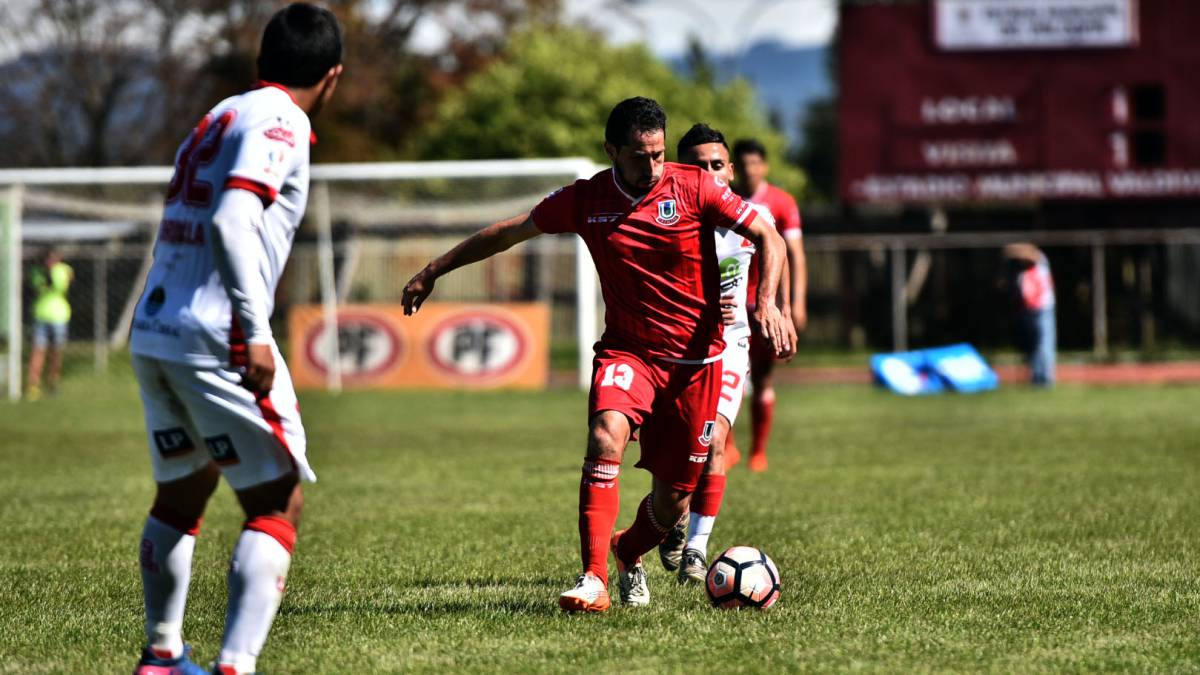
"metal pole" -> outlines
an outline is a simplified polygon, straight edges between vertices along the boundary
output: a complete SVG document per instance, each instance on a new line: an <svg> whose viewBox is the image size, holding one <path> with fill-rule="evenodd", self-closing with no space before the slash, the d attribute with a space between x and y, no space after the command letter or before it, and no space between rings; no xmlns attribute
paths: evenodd
<svg viewBox="0 0 1200 675"><path fill-rule="evenodd" d="M94 356L95 368L97 372L105 372L108 364L108 344L107 323L108 301L108 282L107 278L109 247L106 242L101 249L98 256L93 260L94 277L93 328Z"/></svg>
<svg viewBox="0 0 1200 675"><path fill-rule="evenodd" d="M23 316L22 301L22 243L21 222L23 189L23 185L14 185L9 189L7 227L7 250L2 253L8 258L7 292L8 318L7 332L8 336L8 358L7 362L8 382L8 398L15 401L20 399L23 379L22 360L22 320Z"/></svg>
<svg viewBox="0 0 1200 675"><path fill-rule="evenodd" d="M907 308L906 285L906 257L904 245L896 241L891 248L891 278L893 351L907 351Z"/></svg>
<svg viewBox="0 0 1200 675"><path fill-rule="evenodd" d="M591 259L590 252L581 236L574 237L577 311L578 373L578 383L581 389L588 390L591 384L592 356L592 347L597 338L598 317L597 312L597 296L598 286L595 267ZM576 178L585 180L601 168L588 162L583 162L577 169Z"/></svg>
<svg viewBox="0 0 1200 675"><path fill-rule="evenodd" d="M1152 259L1153 251L1147 248L1140 251L1138 281L1140 300L1139 305L1141 341L1140 348L1143 353L1154 350L1156 345L1155 327Z"/></svg>
<svg viewBox="0 0 1200 675"><path fill-rule="evenodd" d="M1092 242L1092 283L1093 329L1094 343L1093 352L1095 357L1105 358L1108 354L1107 305L1106 291L1105 248L1103 242L1098 239Z"/></svg>
<svg viewBox="0 0 1200 675"><path fill-rule="evenodd" d="M575 240L575 262L577 293L577 337L579 346L578 363L578 376L579 386L583 389L589 389L591 382L592 359L591 348L596 338L597 319L596 304L597 285L594 266L584 240L576 235Z"/></svg>
<svg viewBox="0 0 1200 675"><path fill-rule="evenodd" d="M328 183L323 181L313 184L314 207L313 211L318 234L318 261L324 324L329 336L326 342L329 352L325 357L328 365L326 383L328 390L340 393L342 386L337 309L337 290L335 279L332 237L332 221Z"/></svg>

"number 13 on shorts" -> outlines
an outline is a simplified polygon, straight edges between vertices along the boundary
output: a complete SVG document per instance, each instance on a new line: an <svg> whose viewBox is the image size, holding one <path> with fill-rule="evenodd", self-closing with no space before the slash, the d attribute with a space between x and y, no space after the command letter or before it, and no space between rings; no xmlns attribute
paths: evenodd
<svg viewBox="0 0 1200 675"><path fill-rule="evenodd" d="M600 384L601 387L615 386L627 391L629 390L633 383L634 377L634 372L630 365L623 363L610 363L603 368L603 377Z"/></svg>

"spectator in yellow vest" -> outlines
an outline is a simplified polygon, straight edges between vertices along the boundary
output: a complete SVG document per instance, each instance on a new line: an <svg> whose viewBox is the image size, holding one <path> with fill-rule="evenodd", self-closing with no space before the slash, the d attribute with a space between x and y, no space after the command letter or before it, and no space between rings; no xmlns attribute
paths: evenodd
<svg viewBox="0 0 1200 675"><path fill-rule="evenodd" d="M41 397L41 375L48 352L49 364L46 380L47 389L52 393L56 391L61 372L62 349L67 340L71 308L66 294L74 277L73 269L63 261L61 255L57 250L51 249L46 255L42 263L34 267L30 276L30 282L36 296L33 309L34 326L32 347L29 363L27 397L33 401Z"/></svg>

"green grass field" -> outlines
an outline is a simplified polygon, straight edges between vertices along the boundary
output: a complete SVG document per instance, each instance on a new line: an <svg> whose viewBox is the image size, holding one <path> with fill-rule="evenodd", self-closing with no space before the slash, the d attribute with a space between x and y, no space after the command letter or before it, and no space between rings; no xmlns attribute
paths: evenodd
<svg viewBox="0 0 1200 675"><path fill-rule="evenodd" d="M302 397L313 465L321 480L307 491L307 510L284 604L259 664L264 672L639 672L1200 670L1200 388L1008 390L989 395L904 400L862 387L782 389L770 472L758 476L736 467L713 544L757 544L775 557L783 577L783 599L770 613L720 612L707 607L701 589L681 586L649 559L653 606L592 616L563 616L554 601L577 573L576 496L584 436L585 397L580 393L361 393ZM127 375L74 379L56 400L0 406L0 673L128 673L142 641L142 610L136 554L140 530L152 491L135 387ZM241 524L232 494L223 486L212 503L198 547L185 634L203 663L215 658L224 614L226 561ZM622 484L622 527L649 484L632 450Z"/></svg>

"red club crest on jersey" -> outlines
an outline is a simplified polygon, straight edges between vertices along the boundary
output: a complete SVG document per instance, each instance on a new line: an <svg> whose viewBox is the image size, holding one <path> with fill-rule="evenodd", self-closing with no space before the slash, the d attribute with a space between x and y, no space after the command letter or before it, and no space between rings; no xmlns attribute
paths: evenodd
<svg viewBox="0 0 1200 675"><path fill-rule="evenodd" d="M295 147L295 141L294 134L291 130L281 127L273 127L264 131L264 135L269 139L281 142L286 144L290 147Z"/></svg>
<svg viewBox="0 0 1200 675"><path fill-rule="evenodd" d="M679 221L680 217L677 210L676 201L673 199L666 199L658 202L657 207L658 213L656 221L664 225L672 225Z"/></svg>

